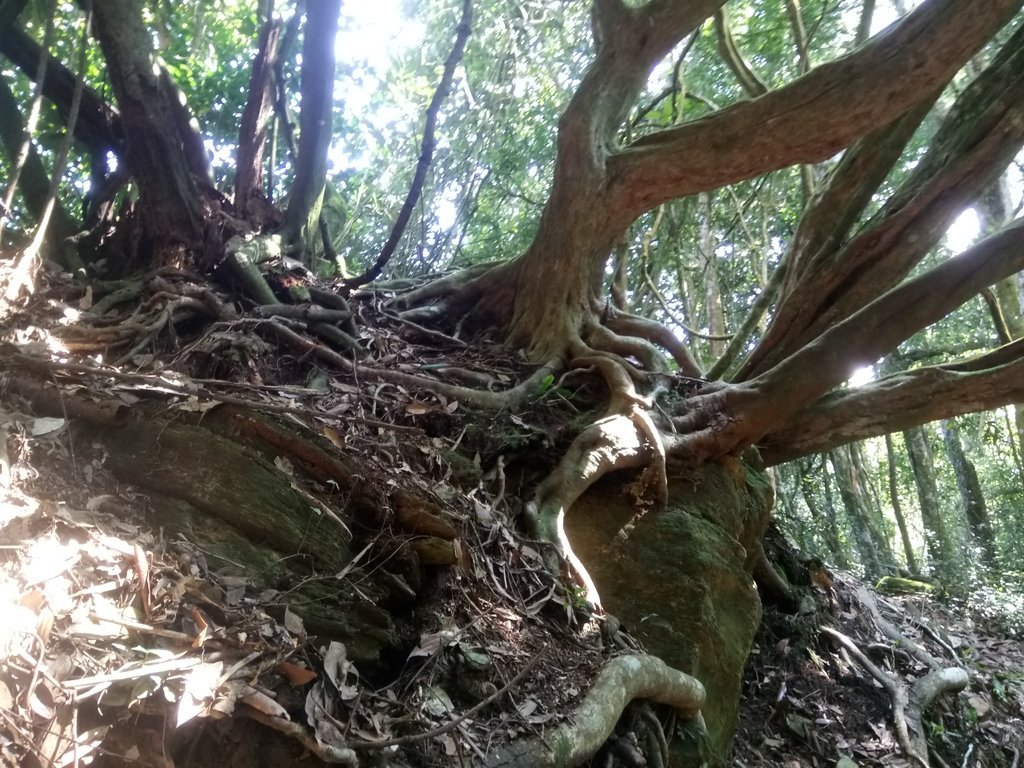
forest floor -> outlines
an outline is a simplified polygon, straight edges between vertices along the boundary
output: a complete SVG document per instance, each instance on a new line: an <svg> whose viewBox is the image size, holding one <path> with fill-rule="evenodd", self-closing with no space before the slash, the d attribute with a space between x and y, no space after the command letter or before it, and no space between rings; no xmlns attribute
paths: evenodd
<svg viewBox="0 0 1024 768"><path fill-rule="evenodd" d="M168 409L203 413L226 402L204 396L217 381L244 374L253 408L295 406L295 419L316 409L335 418L353 417L339 448L363 451L376 472L422 486L440 504L460 509L459 563L432 571L418 611L416 636L371 673L355 667L342 645L309 634L282 594L257 585L251 574L215 572L192 542L168 536L148 512L145 497L111 475L100 447L82 439L59 412L38 416L7 383L17 378L17 366L3 366L0 399L0 757L0 766L115 765L234 766L353 761L352 754L322 747L305 725L362 745L359 765L476 765L498 742L541 732L566 718L607 659L638 647L625 631L610 637L548 573L536 546L512 524L506 494L534 481L524 461L503 463L473 447L472 419L458 401L411 392L401 386L335 378L325 384L306 379L306 361L263 346L235 366L171 335L127 360L141 378L106 378L54 369L65 391L116 397L129 409L144 399L165 398ZM928 596L872 598L875 613L864 604L865 587L850 574L835 573L831 591L814 593L815 611L791 616L767 609L747 666L734 764L738 766L832 766L907 765L893 732L889 693L821 628L826 625L848 636L895 684L908 687L928 670L918 658L882 633L877 615L944 665L965 667L972 679L966 692L939 700L926 717L934 765L1016 768L1024 751L1024 652L1021 640ZM501 388L524 376L523 366L513 357L449 343L443 365L427 354L440 340L417 328L422 345L411 344L395 324L368 326L376 365L414 372L473 369ZM550 416L568 402L562 382L544 382L551 395L527 416L506 415L486 425L535 461L553 460L571 437L572 423ZM0 327L0 356L46 351L48 334L78 317L65 285L37 295L30 307ZM639 766L630 750L637 725L652 718L633 709L594 765ZM454 459L452 443L476 459L463 466ZM191 395L180 383L204 381ZM70 358L96 366L95 359L82 355Z"/></svg>
<svg viewBox="0 0 1024 768"><path fill-rule="evenodd" d="M891 698L876 679L819 630L828 625L846 634L894 681L908 689L929 670L902 645L886 637L862 601L866 591L890 626L946 666L961 666L969 672L970 684L962 694L940 697L925 718L933 765L985 768L1019 766L1024 750L1024 640L947 601L924 595L879 595L852 574L837 571L833 580L833 593L818 592L819 614L794 616L767 609L745 672L741 726L734 753L735 766L775 766L787 768L917 765L901 756L891 717Z"/></svg>

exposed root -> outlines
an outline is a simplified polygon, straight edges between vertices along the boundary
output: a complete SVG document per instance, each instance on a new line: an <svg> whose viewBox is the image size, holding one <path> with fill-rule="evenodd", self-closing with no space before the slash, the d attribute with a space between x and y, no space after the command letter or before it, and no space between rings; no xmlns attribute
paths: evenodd
<svg viewBox="0 0 1024 768"><path fill-rule="evenodd" d="M649 443L652 450L651 467L656 476L657 491L656 497L661 504L668 502L668 487L665 446L660 431L651 417L650 410L653 404L653 398L641 397L636 391L632 382L625 374L622 367L603 357L580 357L573 361L574 367L593 367L602 375L611 393L607 414L621 413L626 416Z"/></svg>
<svg viewBox="0 0 1024 768"><path fill-rule="evenodd" d="M315 342L280 323L271 321L256 321L257 329L270 333L302 354L311 354L324 362L365 379L381 381L432 391L451 399L493 410L514 409L543 393L543 382L547 377L558 373L561 369L559 362L554 360L539 368L528 378L512 389L500 392L494 392L448 384L432 379L402 372L358 366L331 348Z"/></svg>
<svg viewBox="0 0 1024 768"><path fill-rule="evenodd" d="M667 363L656 347L645 338L620 335L599 324L595 324L587 329L588 342L596 349L616 354L623 358L631 357L638 361L645 371L659 373L668 373Z"/></svg>
<svg viewBox="0 0 1024 768"><path fill-rule="evenodd" d="M837 641L885 690L891 698L893 724L900 747L908 758L924 768L930 768L927 743L922 719L924 712L939 695L947 692L954 693L965 689L969 681L967 672L960 668L934 669L912 685L909 692L901 680L884 672L874 664L848 636L832 628L824 627L820 631Z"/></svg>
<svg viewBox="0 0 1024 768"><path fill-rule="evenodd" d="M457 311L470 307L478 301L486 289L476 281L489 273L493 269L500 268L503 263L488 263L471 267L431 281L424 285L404 293L395 299L394 305L401 310L400 316L408 321L419 322L436 320Z"/></svg>
<svg viewBox="0 0 1024 768"><path fill-rule="evenodd" d="M867 609L875 624L885 637L904 650L925 666L932 670L940 670L942 666L939 661L926 650L910 638L905 636L881 615L874 595L865 586L857 586L855 592L859 603Z"/></svg>
<svg viewBox="0 0 1024 768"><path fill-rule="evenodd" d="M696 679L668 666L659 658L647 655L625 655L611 660L600 673L594 685L583 701L563 724L539 737L510 744L489 755L486 764L489 768L540 768L551 765L570 768L581 764L599 749L611 733L627 705L634 699L647 699L674 707L680 718L689 721L699 719L706 695L703 685Z"/></svg>
<svg viewBox="0 0 1024 768"><path fill-rule="evenodd" d="M665 349L672 357L683 375L698 378L703 374L684 343L668 327L650 320L618 311L609 312L607 327L616 333L644 339Z"/></svg>
<svg viewBox="0 0 1024 768"><path fill-rule="evenodd" d="M764 550L763 544L758 542L756 557L754 564L753 576L765 602L777 605L783 610L790 613L796 613L800 607L800 599L789 583L774 568Z"/></svg>
<svg viewBox="0 0 1024 768"><path fill-rule="evenodd" d="M577 436L564 457L539 487L528 512L537 537L554 545L558 554L569 563L592 605L599 605L600 600L597 588L585 567L573 551L564 530L565 513L587 488L610 471L648 465L656 476L656 495L661 504L668 501L668 486L664 441L650 414L651 400L638 394L624 366L606 354L591 350L577 341L576 350L590 353L574 359L573 366L577 368L591 367L602 376L610 392L606 415Z"/></svg>
<svg viewBox="0 0 1024 768"><path fill-rule="evenodd" d="M534 500L526 509L536 537L554 545L559 555L571 565L586 591L587 600L592 604L599 604L598 592L586 569L573 552L564 529L565 512L591 484L609 471L640 466L650 462L652 450L640 437L630 417L620 414L600 419L577 436L564 457L538 488Z"/></svg>

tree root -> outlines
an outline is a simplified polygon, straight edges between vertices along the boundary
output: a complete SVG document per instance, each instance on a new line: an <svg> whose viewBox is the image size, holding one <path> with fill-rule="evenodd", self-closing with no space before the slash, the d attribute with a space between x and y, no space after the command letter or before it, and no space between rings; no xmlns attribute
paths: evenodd
<svg viewBox="0 0 1024 768"><path fill-rule="evenodd" d="M633 699L647 699L674 707L681 718L688 720L701 719L700 711L706 696L703 685L696 679L670 667L657 657L646 655L625 655L611 660L600 673L591 690L565 723L539 737L504 746L488 756L486 765L490 768L542 768L546 766L572 767L581 764L598 750L612 732L619 717Z"/></svg>
<svg viewBox="0 0 1024 768"><path fill-rule="evenodd" d="M667 350L683 375L698 378L702 375L701 370L684 343L676 337L670 329L656 322L619 311L610 312L607 324L609 329L617 333L643 338Z"/></svg>
<svg viewBox="0 0 1024 768"><path fill-rule="evenodd" d="M590 353L573 359L573 367L592 367L603 377L611 393L606 415L578 435L560 462L538 488L533 501L527 507L527 516L536 537L553 545L558 555L567 562L586 594L587 601L593 605L600 605L599 593L586 568L573 551L564 529L565 513L594 482L610 471L648 465L656 475L656 495L661 504L668 501L668 487L665 451L661 434L650 415L651 402L638 394L625 368L608 355L586 348L580 341L576 350Z"/></svg>
<svg viewBox="0 0 1024 768"><path fill-rule="evenodd" d="M355 768L360 764L355 751L347 747L339 747L320 743L308 729L299 723L273 716L267 715L251 707L245 707L241 712L247 717L263 725L271 728L300 743L314 755L325 763L348 766Z"/></svg>
<svg viewBox="0 0 1024 768"><path fill-rule="evenodd" d="M847 635L828 627L822 627L821 632L832 638L847 651L889 694L892 705L892 717L898 743L908 758L924 768L930 768L928 757L928 747L923 726L923 714L940 694L948 692L958 692L966 688L969 681L967 672L960 668L934 669L914 683L909 691L899 679L884 672L873 663Z"/></svg>
<svg viewBox="0 0 1024 768"><path fill-rule="evenodd" d="M858 602L866 608L876 625L883 635L908 653L919 662L932 670L940 670L942 666L939 661L926 650L910 638L905 636L881 615L874 595L866 587L859 586L854 589Z"/></svg>
<svg viewBox="0 0 1024 768"><path fill-rule="evenodd" d="M764 602L777 605L787 613L795 614L799 611L801 601L797 594L788 581L778 573L765 552L762 542L758 542L754 563L753 576L762 596Z"/></svg>
<svg viewBox="0 0 1024 768"><path fill-rule="evenodd" d="M432 379L398 371L385 370L356 365L335 350L308 339L282 323L261 320L255 322L257 329L270 333L302 354L311 354L322 361L359 377L432 391L450 399L492 410L514 409L543 393L543 383L546 378L561 371L561 364L554 360L538 368L530 377L511 389L500 392L494 392L449 384Z"/></svg>

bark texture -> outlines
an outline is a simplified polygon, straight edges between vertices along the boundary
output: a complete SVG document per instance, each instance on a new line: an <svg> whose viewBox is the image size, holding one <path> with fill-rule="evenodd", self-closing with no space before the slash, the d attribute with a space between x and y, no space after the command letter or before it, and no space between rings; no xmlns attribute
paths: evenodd
<svg viewBox="0 0 1024 768"><path fill-rule="evenodd" d="M167 90L162 86L150 33L142 20L141 5L135 0L111 0L94 4L96 32L108 66L108 71L121 113L125 136L127 159L133 176L138 183L148 232L159 244L176 243L194 246L202 242L203 227L198 190L189 172L174 107L168 100Z"/></svg>

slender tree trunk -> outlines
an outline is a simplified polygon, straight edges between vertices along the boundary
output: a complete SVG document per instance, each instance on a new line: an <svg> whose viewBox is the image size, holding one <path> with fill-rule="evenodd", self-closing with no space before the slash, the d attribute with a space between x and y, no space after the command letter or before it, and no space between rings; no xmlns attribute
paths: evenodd
<svg viewBox="0 0 1024 768"><path fill-rule="evenodd" d="M934 470L933 455L925 426L908 429L904 433L904 439L914 476L917 489L920 509L933 572L945 581L953 578L958 570L954 557L954 548L940 506L937 483Z"/></svg>
<svg viewBox="0 0 1024 768"><path fill-rule="evenodd" d="M326 180L328 161L327 155L332 134L334 76L336 60L334 46L340 12L341 0L320 0L308 4L304 29L302 57L300 133L296 174L286 214L285 228L287 242L300 248L303 260L309 261L314 253L319 252L320 235L319 220Z"/></svg>
<svg viewBox="0 0 1024 768"><path fill-rule="evenodd" d="M798 487L798 482L794 475L798 470L797 464L789 464L779 467L772 468L768 471L773 474L776 491L776 520L782 523L788 537L800 551L807 551L809 547L809 527L801 523L797 514L795 506L795 500Z"/></svg>
<svg viewBox="0 0 1024 768"><path fill-rule="evenodd" d="M997 324L1002 326L1012 339L1024 338L1024 295L1021 291L1020 274L998 282L994 287L995 305L992 310L998 313ZM975 206L979 219L982 234L988 234L998 230L1011 218L1013 209L1007 176L1004 174L980 197ZM1018 445L1024 446L1024 403L1015 403L1014 408L1014 419L1016 428Z"/></svg>
<svg viewBox="0 0 1024 768"><path fill-rule="evenodd" d="M853 464L847 447L841 447L829 452L829 458L858 552L868 581L875 579L884 574L884 564L876 545L875 537L870 530L871 524L865 508L861 490L856 480Z"/></svg>
<svg viewBox="0 0 1024 768"><path fill-rule="evenodd" d="M812 474L816 471L814 467L815 458L810 458L799 462L796 466L799 473L799 487L812 519L824 538L831 559L839 568L849 568L849 563L840 541L839 532L836 516L831 509L830 499L828 505L828 511L823 512L815 497L812 479ZM820 472L824 479L824 491L830 496L827 473L822 465Z"/></svg>
<svg viewBox="0 0 1024 768"><path fill-rule="evenodd" d="M47 202L50 180L45 167L33 144L29 144L29 152L19 179L18 188L32 217L38 222L41 218ZM5 78L0 78L0 138L6 154L12 165L16 160L25 138L25 125L21 118L18 103L10 89ZM59 245L62 240L76 233L78 228L59 201L52 214L48 232L49 247L58 258L63 257Z"/></svg>
<svg viewBox="0 0 1024 768"><path fill-rule="evenodd" d="M916 556L910 539L909 532L899 495L899 491L896 467L896 457L891 434L886 433L885 442L887 454L887 469L890 500L899 531L908 569L910 573L915 575L919 574L919 568Z"/></svg>
<svg viewBox="0 0 1024 768"><path fill-rule="evenodd" d="M703 193L699 196L701 212L701 249L704 259L705 285L705 309L708 322L709 333L713 336L721 336L725 334L725 321L722 306L720 281L716 253L716 245L712 221L713 210L712 205L713 193ZM726 342L721 339L709 340L709 351L711 359L717 359L724 351Z"/></svg>
<svg viewBox="0 0 1024 768"><path fill-rule="evenodd" d="M998 561L993 531L980 481L975 467L964 451L958 427L953 419L942 422L942 432L946 455L953 467L964 513L975 544L980 551L982 563L994 575L998 569Z"/></svg>
<svg viewBox="0 0 1024 768"><path fill-rule="evenodd" d="M827 454L821 454L821 474L823 479L822 488L825 505L825 514L828 525L829 538L836 545L836 562L840 567L848 568L850 563L846 548L840 535L839 521L839 513L834 502L831 477L826 468ZM810 493L810 488L804 487L805 499ZM809 478L803 478L805 482L809 482Z"/></svg>
<svg viewBox="0 0 1024 768"><path fill-rule="evenodd" d="M250 215L250 202L258 196L262 196L263 180L263 159L268 127L273 113L274 70L276 65L281 33L280 21L268 19L261 30L258 53L254 63L249 85L249 92L240 127L234 202L237 213L247 219Z"/></svg>
<svg viewBox="0 0 1024 768"><path fill-rule="evenodd" d="M896 560L891 547L891 528L882 514L878 492L873 481L874 474L868 467L863 455L863 443L859 441L848 445L854 472L855 486L858 490L869 525L869 529L882 562L888 567L895 567Z"/></svg>

